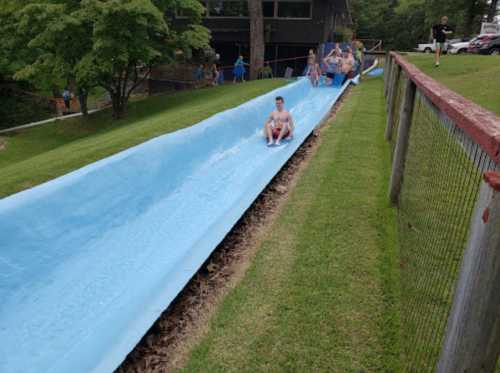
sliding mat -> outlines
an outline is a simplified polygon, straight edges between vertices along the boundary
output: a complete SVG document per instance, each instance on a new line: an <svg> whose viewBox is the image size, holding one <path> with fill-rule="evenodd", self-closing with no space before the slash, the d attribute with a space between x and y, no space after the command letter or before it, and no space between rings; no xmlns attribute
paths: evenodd
<svg viewBox="0 0 500 373"><path fill-rule="evenodd" d="M312 88L307 80L302 79L232 109L217 114L191 127L156 138L31 189L0 200L0 372L55 372L59 373L113 372L153 323L182 289L246 210L326 114L345 88ZM274 97L283 96L296 124L295 139L276 147L267 147L261 128L274 106Z"/></svg>

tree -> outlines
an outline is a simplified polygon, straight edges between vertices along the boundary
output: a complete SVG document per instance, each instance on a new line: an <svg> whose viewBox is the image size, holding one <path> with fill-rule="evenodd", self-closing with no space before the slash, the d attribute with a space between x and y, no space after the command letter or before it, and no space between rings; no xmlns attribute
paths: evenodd
<svg viewBox="0 0 500 373"><path fill-rule="evenodd" d="M19 18L18 13L25 5L30 3L30 1L19 2L11 0L0 0L0 78L7 80L12 79L15 72L27 64L32 62L36 59L37 51L27 48L27 45L30 40L29 35L19 32ZM36 23L33 27L33 32L38 32L41 30Z"/></svg>
<svg viewBox="0 0 500 373"><path fill-rule="evenodd" d="M82 114L88 115L87 101L89 90L98 85L96 81L85 79L77 79L77 73L80 62L92 48L92 23L86 18L80 7L80 1L67 0L56 3L47 2L28 5L18 12L19 19L17 32L22 35L27 35L30 39L27 45L30 49L38 52L36 58L32 63L28 63L15 74L15 78L53 82L63 78L64 84L71 87L75 91L79 101ZM40 25L38 30L32 25Z"/></svg>
<svg viewBox="0 0 500 373"><path fill-rule="evenodd" d="M464 34L468 36L479 32L481 23L484 15L486 13L487 7L486 0L466 0L464 5L465 7L465 13Z"/></svg>
<svg viewBox="0 0 500 373"><path fill-rule="evenodd" d="M155 4L148 0L82 0L82 10L85 17L93 23L92 48L77 65L77 80L95 82L108 91L112 100L113 116L118 119L124 115L128 101L132 92L149 77L152 67L157 64L171 62L177 49L200 48L208 46L209 34L207 30L199 25L190 24L182 30L175 30L168 26L164 14L160 9L169 6L175 6L187 8L195 14L203 10L200 4L195 5L193 1L186 0L183 4L181 0L159 1Z"/></svg>
<svg viewBox="0 0 500 373"><path fill-rule="evenodd" d="M187 53L194 49L203 49L208 47L210 38L210 31L201 25L202 16L206 10L198 0L154 0L153 2L166 16L165 18L169 32L169 42L170 50L180 49ZM187 22L185 26L174 25L174 15L181 13L187 18Z"/></svg>
<svg viewBox="0 0 500 373"><path fill-rule="evenodd" d="M265 44L264 39L264 26L262 4L262 0L248 0L250 23L250 79L256 79L259 71L264 65Z"/></svg>
<svg viewBox="0 0 500 373"><path fill-rule="evenodd" d="M82 0L82 16L93 24L92 45L89 51L85 53L76 66L76 76L79 81L93 82L105 88L111 97L114 117L119 118L123 116L129 98L133 90L144 80L148 77L151 66L156 60L160 60L164 52L168 31L163 15L150 1L142 0L126 0L122 1L114 0L105 1L93 0Z"/></svg>
<svg viewBox="0 0 500 373"><path fill-rule="evenodd" d="M491 0L490 4L489 5L487 19L488 22L493 22L496 15L497 15L498 11L498 0Z"/></svg>
<svg viewBox="0 0 500 373"><path fill-rule="evenodd" d="M394 24L399 21L395 11L397 3L390 1L354 0L352 3L352 12L356 36L359 38L382 39L387 47L397 47L394 40L400 30L395 31Z"/></svg>
<svg viewBox="0 0 500 373"><path fill-rule="evenodd" d="M451 24L455 29L455 36L467 36L479 32L480 23L487 10L487 0L387 0L383 1L363 0L352 0L352 10L356 32L359 38L366 38L383 39L385 47L403 50L411 50L418 42L428 41L432 25L438 23L443 15L447 15Z"/></svg>
<svg viewBox="0 0 500 373"><path fill-rule="evenodd" d="M134 89L147 79L154 64L171 62L177 49L188 51L193 48L205 48L208 44L210 35L208 30L200 25L203 6L196 0L50 0L24 1L16 5L16 1L0 0L11 5L0 11L0 20L6 20L0 24L0 40L5 47L0 52L0 72L13 71L18 79L55 82L62 77L77 93L83 113L87 112L87 97L90 89L99 85L107 90L112 100L114 118L123 117L130 96ZM173 12L182 11L189 15L190 22L178 29L173 27L166 16L167 11Z"/></svg>
<svg viewBox="0 0 500 373"><path fill-rule="evenodd" d="M455 27L455 35L459 35L470 36L478 32L479 32L481 21L487 10L487 0L426 0L426 12L427 26L429 27L433 24L439 22L439 19L444 15L448 16L451 24Z"/></svg>

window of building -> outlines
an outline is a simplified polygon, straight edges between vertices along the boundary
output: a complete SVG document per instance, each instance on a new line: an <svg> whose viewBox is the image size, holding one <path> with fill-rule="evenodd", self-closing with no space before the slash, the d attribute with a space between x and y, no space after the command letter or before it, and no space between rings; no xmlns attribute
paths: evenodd
<svg viewBox="0 0 500 373"><path fill-rule="evenodd" d="M247 0L210 0L208 4L208 11L210 17L248 17L248 5Z"/></svg>
<svg viewBox="0 0 500 373"><path fill-rule="evenodd" d="M263 1L262 6L263 12L263 16L267 18L274 18L274 11L275 5L274 1Z"/></svg>
<svg viewBox="0 0 500 373"><path fill-rule="evenodd" d="M278 18L311 18L311 1L305 1L301 0L297 1L291 0L284 1L278 1Z"/></svg>

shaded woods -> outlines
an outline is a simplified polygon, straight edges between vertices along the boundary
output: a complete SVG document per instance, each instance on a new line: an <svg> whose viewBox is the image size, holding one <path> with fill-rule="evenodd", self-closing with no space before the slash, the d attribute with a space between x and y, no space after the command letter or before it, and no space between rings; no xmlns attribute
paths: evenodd
<svg viewBox="0 0 500 373"><path fill-rule="evenodd" d="M352 0L352 11L356 36L362 38L383 39L385 47L401 50L411 50L420 42L427 42L431 35L430 30L433 24L437 23L442 15L448 15L450 23L455 29L457 37L470 36L479 33L482 21L491 20L499 13L498 0L385 0L381 1L363 0Z"/></svg>

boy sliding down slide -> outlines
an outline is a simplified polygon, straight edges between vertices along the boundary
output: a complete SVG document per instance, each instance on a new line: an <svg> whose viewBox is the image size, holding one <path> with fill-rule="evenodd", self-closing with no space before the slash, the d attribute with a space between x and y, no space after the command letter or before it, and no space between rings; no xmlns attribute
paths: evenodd
<svg viewBox="0 0 500 373"><path fill-rule="evenodd" d="M276 139L275 145L280 145L280 141L284 138L286 140L292 139L293 135L294 127L293 120L289 112L284 109L284 101L283 97L279 96L276 99L276 108L270 115L268 119L265 124L264 129L265 135L268 140L268 146L272 146L274 143L274 139Z"/></svg>

